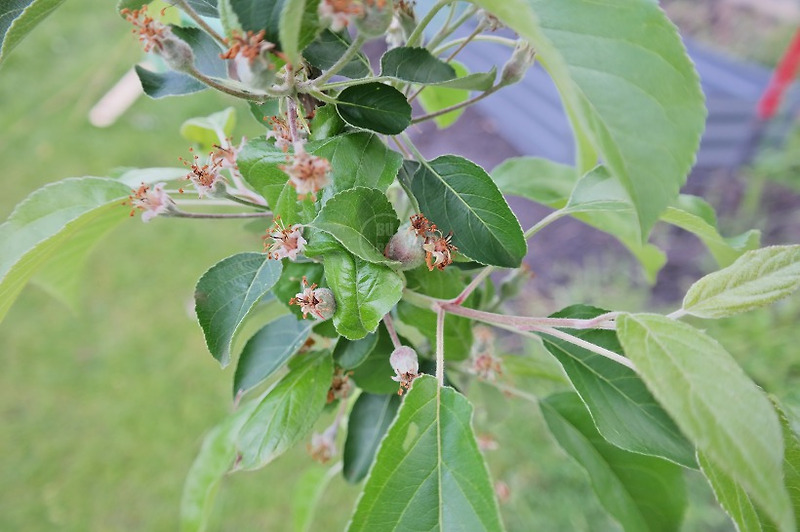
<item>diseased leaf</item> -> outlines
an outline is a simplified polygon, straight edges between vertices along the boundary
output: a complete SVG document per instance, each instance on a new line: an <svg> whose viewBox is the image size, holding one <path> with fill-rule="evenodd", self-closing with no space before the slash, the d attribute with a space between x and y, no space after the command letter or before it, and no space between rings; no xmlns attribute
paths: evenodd
<svg viewBox="0 0 800 532"><path fill-rule="evenodd" d="M207 346L212 355L224 367L229 363L231 343L241 324L259 300L275 285L281 274L282 266L279 261L270 260L266 255L255 253L241 253L224 259L209 269L198 281L195 291L195 311L204 334Z"/></svg>
<svg viewBox="0 0 800 532"><path fill-rule="evenodd" d="M323 410L333 375L333 364L329 352L318 352L304 355L296 366L291 368L288 374L269 390L248 419L240 431L237 446L241 456L240 469L256 469L264 466L298 443L311 429Z"/></svg>
<svg viewBox="0 0 800 532"><path fill-rule="evenodd" d="M550 397L540 403L542 412L551 432L561 447L585 469L600 501L607 511L620 523L626 532L668 532L680 530L686 503L686 496L682 472L678 465L653 457L640 455L622 450L609 444L597 431L588 412L578 396L573 393L562 393Z"/></svg>
<svg viewBox="0 0 800 532"><path fill-rule="evenodd" d="M252 413L258 402L253 401L245 404L209 432L205 437L199 452L188 472L184 485L180 507L180 532L201 532L205 530L211 513L220 481L231 468L236 458L236 439L242 426Z"/></svg>
<svg viewBox="0 0 800 532"><path fill-rule="evenodd" d="M372 82L346 88L338 95L336 106L341 118L351 126L389 135L395 135L403 132L411 123L411 107L403 94L393 87L380 83Z"/></svg>
<svg viewBox="0 0 800 532"><path fill-rule="evenodd" d="M783 442L780 424L767 397L746 375L719 343L704 333L686 324L663 316L648 314L621 314L616 321L619 338L626 354L635 364L639 375L659 402L698 450L735 481L740 484L782 531L794 530L794 518L789 497L782 481Z"/></svg>
<svg viewBox="0 0 800 532"><path fill-rule="evenodd" d="M396 232L400 224L394 209L384 194L380 190L363 187L353 187L331 197L310 225L333 236L349 251L361 259L375 264L393 264L396 262L384 257L383 251L390 239Z"/></svg>
<svg viewBox="0 0 800 532"><path fill-rule="evenodd" d="M628 2L596 2L589 0L474 0L476 4L488 10L530 42L536 50L538 60L547 69L558 89L580 145L581 174L595 165L598 154L627 191L635 207L639 241L643 241L663 210L676 198L693 162L703 128L706 113L698 77L675 28L655 2L644 0Z"/></svg>
<svg viewBox="0 0 800 532"><path fill-rule="evenodd" d="M734 315L764 306L788 295L800 287L800 244L787 246L773 246L747 252L734 262L731 266L703 277L691 286L683 300L683 310L690 314L704 318L720 318Z"/></svg>
<svg viewBox="0 0 800 532"><path fill-rule="evenodd" d="M590 412L599 432L611 443L627 451L661 457L689 468L696 468L694 447L683 435L674 422L653 397L643 382L634 371L607 358L565 341L548 335L543 335L544 344L548 351L560 362L572 384ZM616 353L623 353L614 331L597 329L589 330L565 329L572 335ZM592 319L607 311L576 304L554 314L551 318Z"/></svg>
<svg viewBox="0 0 800 532"><path fill-rule="evenodd" d="M46 17L64 2L64 0L9 0L0 4L0 64L15 46Z"/></svg>
<svg viewBox="0 0 800 532"><path fill-rule="evenodd" d="M373 461L379 445L394 417L401 403L400 396L396 394L384 395L376 395L362 392L354 404L349 417L347 435L344 448L344 458L343 475L348 482L358 483L366 476Z"/></svg>
<svg viewBox="0 0 800 532"><path fill-rule="evenodd" d="M463 158L452 155L445 155L421 165L411 179L409 186L420 207L421 212L445 234L453 231L452 242L464 256L481 263L504 267L518 267L527 251L527 244L518 221L495 184L481 167Z"/></svg>
<svg viewBox="0 0 800 532"><path fill-rule="evenodd" d="M472 407L466 398L451 388L440 388L434 377L422 376L415 380L381 444L348 528L348 532L385 530L389 527L407 530L503 530L491 482L471 425Z"/></svg>
<svg viewBox="0 0 800 532"><path fill-rule="evenodd" d="M70 253L85 254L97 240L128 217L129 209L119 205L131 192L128 186L111 179L85 177L68 179L48 185L34 192L14 209L7 221L0 226L0 321L4 318L10 307L30 278L44 267L55 257ZM79 257L75 266L79 266L83 259Z"/></svg>
<svg viewBox="0 0 800 532"><path fill-rule="evenodd" d="M282 367L285 362L301 348L307 339L314 324L314 320L298 320L294 315L285 315L264 326L248 340L243 349L239 359L234 377L233 396L237 397L264 381Z"/></svg>
<svg viewBox="0 0 800 532"><path fill-rule="evenodd" d="M327 282L334 294L336 301L336 310L333 317L333 322L338 332L347 339L356 340L364 337L369 333L374 332L383 316L395 306L402 296L403 282L398 274L386 266L368 263L343 252L332 252L324 256L325 275Z"/></svg>

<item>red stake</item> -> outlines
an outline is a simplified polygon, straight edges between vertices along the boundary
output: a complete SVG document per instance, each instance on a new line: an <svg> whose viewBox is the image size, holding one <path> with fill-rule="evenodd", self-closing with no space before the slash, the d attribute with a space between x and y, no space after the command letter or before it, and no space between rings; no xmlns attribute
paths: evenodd
<svg viewBox="0 0 800 532"><path fill-rule="evenodd" d="M798 29L793 38L789 46L781 59L772 76L767 88L758 103L757 111L759 119L765 121L770 119L774 116L778 109L785 93L792 82L800 66L800 29Z"/></svg>

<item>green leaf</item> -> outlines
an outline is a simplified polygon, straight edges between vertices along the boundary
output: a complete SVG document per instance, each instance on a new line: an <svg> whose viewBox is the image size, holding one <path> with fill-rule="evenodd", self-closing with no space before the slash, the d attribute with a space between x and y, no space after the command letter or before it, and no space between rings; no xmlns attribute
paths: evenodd
<svg viewBox="0 0 800 532"><path fill-rule="evenodd" d="M544 344L547 349L561 364L575 389L588 408L599 431L609 442L622 449L637 453L661 457L690 468L696 468L694 445L689 443L669 416L656 401L640 378L630 369L607 358L552 336L543 335ZM615 332L610 330L566 330L571 334L591 343L617 353L623 353ZM556 318L591 319L607 311L576 304L550 316Z"/></svg>
<svg viewBox="0 0 800 532"><path fill-rule="evenodd" d="M734 481L704 455L698 455L698 460L704 473L712 487L716 497L720 504L732 519L740 532L769 532L777 530L773 522L767 518L741 486ZM775 400L773 402L781 424L785 449L783 465L784 481L791 499L795 518L800 514L800 442L795 434L787 417Z"/></svg>
<svg viewBox="0 0 800 532"><path fill-rule="evenodd" d="M275 44L280 42L279 28L280 24L281 14L287 0L229 0L229 3L241 26L242 30L256 33L263 29L266 34L264 39Z"/></svg>
<svg viewBox="0 0 800 532"><path fill-rule="evenodd" d="M219 14L217 8L217 0L187 0L187 3L199 14L203 16L208 17L218 18Z"/></svg>
<svg viewBox="0 0 800 532"><path fill-rule="evenodd" d="M279 32L281 47L288 58L290 64L297 65L301 64L300 52L315 39L320 28L317 13L319 0L283 0L284 5L280 15Z"/></svg>
<svg viewBox="0 0 800 532"><path fill-rule="evenodd" d="M281 49L288 54L297 54L315 39L318 29L317 7L320 0L229 0L229 3L241 26L242 30L256 33L261 30L265 30L265 40L279 45ZM296 60L292 62L299 64Z"/></svg>
<svg viewBox="0 0 800 532"><path fill-rule="evenodd" d="M269 206L273 207L278 204L278 200L288 181L288 175L279 167L286 164L288 154L277 148L263 137L258 137L247 142L237 157L237 164L242 175L247 182L251 186L266 199Z"/></svg>
<svg viewBox="0 0 800 532"><path fill-rule="evenodd" d="M381 190L363 187L355 187L339 193L330 198L310 225L333 236L349 251L361 259L378 264L393 264L394 262L384 256L383 251L391 238L396 232L400 224L393 207Z"/></svg>
<svg viewBox="0 0 800 532"><path fill-rule="evenodd" d="M48 185L34 192L14 209L7 221L0 225L0 291L0 321L4 318L9 309L29 279L53 258L71 252L69 246L76 246L74 253L86 252L96 240L127 218L129 209L121 207L120 203L131 193L130 188L114 180L100 178L87 177L68 179Z"/></svg>
<svg viewBox="0 0 800 532"><path fill-rule="evenodd" d="M233 107L229 107L224 110L204 117L199 117L188 119L181 125L180 134L186 139L199 145L203 151L210 151L215 144L219 145L221 140L231 136L236 123L236 112Z"/></svg>
<svg viewBox="0 0 800 532"><path fill-rule="evenodd" d="M461 273L458 269L449 268L443 271L435 270L430 272L424 267L417 270L405 272L407 281L407 288L434 298L443 299L452 299L459 295L466 286ZM444 324L444 347L446 359L455 361L464 360L469 356L473 341L472 324L469 319L453 315L447 315ZM402 300L398 306L398 316L404 323L417 329L428 341L433 346L436 340L436 314L430 310L414 306ZM474 306L474 296L470 296L463 304L467 307Z"/></svg>
<svg viewBox="0 0 800 532"><path fill-rule="evenodd" d="M702 453L698 453L698 462L703 473L708 480L720 505L736 524L737 532L771 532L777 530L772 522L758 510L756 505L743 488L721 469L715 465Z"/></svg>
<svg viewBox="0 0 800 532"><path fill-rule="evenodd" d="M363 338L353 341L342 338L339 339L333 352L333 357L338 366L346 370L354 369L360 365L370 354L375 348L378 342L379 334L376 332L367 335Z"/></svg>
<svg viewBox="0 0 800 532"><path fill-rule="evenodd" d="M171 26L172 32L178 37L186 42L192 48L194 55L194 65L197 70L210 77L225 78L227 74L227 63L219 57L221 51L216 41L203 31L197 28ZM192 93L207 89L206 85L187 74L175 71L159 72L153 72L137 65L135 69L145 93L152 98L159 98Z"/></svg>
<svg viewBox="0 0 800 532"><path fill-rule="evenodd" d="M426 113L432 113L452 106L463 102L469 99L470 91L466 89L435 86L429 86L419 92L418 101ZM467 108L462 108L436 117L433 119L439 129L444 129L454 124ZM450 63L456 71L457 75L461 77L468 75L467 68L460 63L454 61Z"/></svg>
<svg viewBox="0 0 800 532"><path fill-rule="evenodd" d="M311 532L315 513L324 493L330 482L341 469L341 461L327 470L317 467L312 467L304 471L298 480L293 491L292 504L293 532Z"/></svg>
<svg viewBox="0 0 800 532"><path fill-rule="evenodd" d="M507 159L492 170L491 177L503 194L520 196L553 208L560 208L564 207L579 177L574 167L554 162L547 159L535 157L516 157Z"/></svg>
<svg viewBox="0 0 800 532"><path fill-rule="evenodd" d="M252 116L260 126L265 126L265 117L277 116L280 112L279 101L277 98L264 101L264 103L248 102L248 106ZM237 164L239 162L237 156Z"/></svg>
<svg viewBox="0 0 800 532"><path fill-rule="evenodd" d="M403 94L393 87L381 83L373 82L345 88L338 96L336 105L337 110L344 121L355 127L369 130L389 135L395 135L403 132L411 123L411 107Z"/></svg>
<svg viewBox="0 0 800 532"><path fill-rule="evenodd" d="M284 0L279 23L279 32L281 47L288 59L288 63L295 65L300 65L300 49L299 45L301 26L306 5L306 0Z"/></svg>
<svg viewBox="0 0 800 532"><path fill-rule="evenodd" d="M751 230L739 235L728 238L722 237L718 231L715 213L712 207L701 198L689 195L681 195L676 203L665 211L661 216L661 220L695 234L707 247L720 267L728 266L741 256L744 252L758 248L760 244L760 230Z"/></svg>
<svg viewBox="0 0 800 532"><path fill-rule="evenodd" d="M551 432L562 448L585 469L600 501L605 508L622 526L626 532L667 532L680 530L686 502L685 488L681 468L675 464L656 458L624 451L607 443L595 428L591 417L577 395L572 393L562 393L550 397L540 403L542 412Z"/></svg>
<svg viewBox="0 0 800 532"><path fill-rule="evenodd" d="M463 158L452 155L445 155L421 165L411 179L410 187L423 214L445 234L453 231L452 242L464 256L481 263L503 267L518 267L527 252L527 244L518 221L495 184L481 167Z"/></svg>
<svg viewBox="0 0 800 532"><path fill-rule="evenodd" d="M64 2L64 0L10 0L0 5L0 64L15 46L46 17Z"/></svg>
<svg viewBox="0 0 800 532"><path fill-rule="evenodd" d="M521 157L508 160L495 168L492 174L501 191L505 194L517 195L557 209L566 208L571 201L568 213L587 224L612 235L625 245L642 265L649 281L653 283L659 270L666 262L666 255L652 244L642 244L633 209L624 210L620 203L619 187L606 182L610 177L608 173L598 168L579 179L577 172L571 167L532 157ZM610 206L612 210L597 210Z"/></svg>
<svg viewBox="0 0 800 532"><path fill-rule="evenodd" d="M397 47L386 52L381 58L381 76L393 77L403 81L423 84L436 83L453 80L457 77L456 71L452 66L431 54L426 48Z"/></svg>
<svg viewBox="0 0 800 532"><path fill-rule="evenodd" d="M331 174L332 184L324 189L322 193L323 202L327 201L332 194L358 186L367 187L385 191L394 179L402 162L402 156L385 145L376 134L364 132L353 132L307 143L306 149L309 153L328 159L331 164ZM237 162L245 180L267 199L268 204L277 206L279 196L284 191L289 176L279 168L286 163L287 154L262 137L249 141L240 153Z"/></svg>
<svg viewBox="0 0 800 532"><path fill-rule="evenodd" d="M635 364L639 375L656 398L698 450L744 488L747 492L779 526L782 531L794 530L794 518L788 496L782 480L783 443L780 424L770 402L763 393L745 374L720 344L704 333L686 324L659 315L643 314L621 314L617 320L618 336L626 354Z"/></svg>
<svg viewBox="0 0 800 532"><path fill-rule="evenodd" d="M491 482L471 425L473 408L466 398L451 388L440 388L433 377L423 376L415 380L381 444L348 528L349 532L386 530L387 524L395 529L412 530L503 530Z"/></svg>
<svg viewBox="0 0 800 532"><path fill-rule="evenodd" d="M598 211L607 212L629 212L634 216L633 207L627 192L618 180L610 174L604 166L598 166L579 179L571 192L565 208L570 213L581 213Z"/></svg>
<svg viewBox="0 0 800 532"><path fill-rule="evenodd" d="M335 296L336 308L333 319L337 331L347 339L357 340L374 331L385 314L389 312L402 297L403 283L399 275L386 266L368 263L343 252L331 252L324 257L325 275L328 283Z"/></svg>
<svg viewBox="0 0 800 532"><path fill-rule="evenodd" d="M394 78L400 81L436 86L444 88L485 91L493 85L496 75L496 67L489 72L483 73L469 74L463 66L453 62L448 63L432 55L426 48L416 47L397 47L386 52L381 59L381 76Z"/></svg>
<svg viewBox="0 0 800 532"><path fill-rule="evenodd" d="M548 70L558 89L577 137L587 140L627 191L636 209L640 240L647 235L661 213L676 197L694 161L706 115L698 77L676 30L655 1L641 0L626 2L595 2L591 0L473 0L478 5L485 8L531 43L537 52L537 59ZM596 161L585 157L582 163L594 165Z"/></svg>
<svg viewBox="0 0 800 532"><path fill-rule="evenodd" d="M734 262L731 266L703 277L691 286L683 300L683 310L687 313L704 318L720 318L730 316L764 306L788 295L800 287L800 245L774 246L747 252Z"/></svg>
<svg viewBox="0 0 800 532"><path fill-rule="evenodd" d="M226 473L231 469L236 457L236 439L241 428L253 411L258 402L251 402L245 404L214 428L205 436L200 450L189 470L184 485L180 507L180 532L200 532L205 530L213 508L213 504L221 481Z"/></svg>
<svg viewBox="0 0 800 532"><path fill-rule="evenodd" d="M323 189L323 203L335 193L357 187L367 187L385 192L394 180L403 161L402 155L388 148L377 134L364 132L353 132L316 142L310 142L306 149L315 155L326 158L331 164L332 185Z"/></svg>
<svg viewBox="0 0 800 532"><path fill-rule="evenodd" d="M300 349L307 339L314 324L313 320L299 320L292 315L285 315L263 327L247 341L240 356L234 377L233 396L237 397L264 381L284 365L286 361Z"/></svg>
<svg viewBox="0 0 800 532"><path fill-rule="evenodd" d="M342 57L351 44L351 40L346 31L335 33L326 29L304 50L304 56L311 65L323 71L328 69L335 64L338 59ZM362 78L370 75L370 68L369 61L363 53L359 53L337 74L350 78Z"/></svg>
<svg viewBox="0 0 800 532"><path fill-rule="evenodd" d="M790 497L794 515L796 521L800 516L800 439L793 429L790 421L778 403L773 399L773 403L775 407L781 424L784 442L784 460L783 464L784 482Z"/></svg>
<svg viewBox="0 0 800 532"><path fill-rule="evenodd" d="M231 343L241 324L256 304L273 286L278 280L281 274L282 266L280 262L271 260L264 254L252 253L241 253L224 259L209 269L198 281L195 291L195 309L199 323L203 330L207 346L212 355L224 368L229 363Z"/></svg>
<svg viewBox="0 0 800 532"><path fill-rule="evenodd" d="M314 141L320 141L329 139L341 133L346 125L338 114L334 105L330 104L320 106L316 110L314 116L310 122L309 127L310 131L309 136L309 140Z"/></svg>
<svg viewBox="0 0 800 532"><path fill-rule="evenodd" d="M264 466L298 443L310 431L323 409L331 383L333 374L333 364L329 352L319 352L304 355L296 366L268 392L241 429L237 444L241 457L240 468L245 469L256 469Z"/></svg>
<svg viewBox="0 0 800 532"><path fill-rule="evenodd" d="M350 413L343 456L344 463L343 474L347 482L358 483L366 476L373 461L379 445L391 423L394 419L401 402L400 396L396 394L386 395L376 395L363 392L356 401Z"/></svg>
<svg viewBox="0 0 800 532"><path fill-rule="evenodd" d="M352 378L359 388L369 393L379 395L396 395L400 388L398 383L391 379L395 374L390 363L389 358L394 349L394 346L389 335L384 326L380 325L374 333L377 338L376 345L363 361L352 371ZM406 341L404 345L409 345Z"/></svg>
<svg viewBox="0 0 800 532"><path fill-rule="evenodd" d="M493 65L489 72L482 72L469 74L464 67L463 71L459 69L459 63L451 60L450 64L455 68L458 75L455 79L435 84L432 88L462 89L472 91L485 91L491 88L494 84L496 77L496 67Z"/></svg>

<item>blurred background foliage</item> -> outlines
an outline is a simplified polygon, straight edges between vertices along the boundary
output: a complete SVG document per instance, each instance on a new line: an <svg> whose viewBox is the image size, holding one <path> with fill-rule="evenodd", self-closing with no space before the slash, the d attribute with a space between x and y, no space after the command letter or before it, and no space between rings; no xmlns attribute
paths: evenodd
<svg viewBox="0 0 800 532"><path fill-rule="evenodd" d="M3 365L0 377L0 530L175 530L183 480L205 432L230 409L231 368L223 372L207 353L191 308L194 281L213 263L239 250L261 250L260 234L235 221L159 220L144 225L136 217L111 235L92 257L78 310L70 310L34 286L28 287L0 327ZM88 110L141 56L139 46L108 0L71 0L37 29L0 69L0 158L3 162L0 220L6 218L15 204L41 185L69 176L106 175L116 167L175 166L189 146L177 133L182 121L236 104L239 120L236 133L252 136L262 131L243 106L209 92L178 99L155 101L142 98L110 128L98 129L87 121ZM480 383L468 390L475 398L477 431L498 441L499 450L487 452L493 476L507 484L510 495L502 507L509 531L546 530L596 531L617 530L596 501L582 471L553 444L535 404L510 399ZM724 234L755 226L766 230L765 243L798 242L799 138L796 133L784 148L768 151L740 175L718 177L706 189L726 205L720 218ZM795 297L766 310L706 325L766 390L800 406L800 358L798 354L800 301ZM579 301L622 310L671 309L683 293L654 297L628 260L598 252L579 264L552 264L564 283L544 288L533 283L524 298L529 311L548 312ZM291 495L304 467L317 467L300 447L261 471L226 478L215 511L213 530L292 530ZM697 475L687 474L692 502L684 530L729 531L733 526L711 502L712 496ZM512 353L532 354L526 386L541 396L564 385L554 365L538 346L510 342L503 347ZM314 529L342 529L358 491L338 477L327 491ZM773 63L785 40L755 59ZM654 235L669 248L673 232ZM703 256L691 256L696 265L706 266ZM731 187L737 191L734 203L727 200ZM776 200L786 207L775 211Z"/></svg>

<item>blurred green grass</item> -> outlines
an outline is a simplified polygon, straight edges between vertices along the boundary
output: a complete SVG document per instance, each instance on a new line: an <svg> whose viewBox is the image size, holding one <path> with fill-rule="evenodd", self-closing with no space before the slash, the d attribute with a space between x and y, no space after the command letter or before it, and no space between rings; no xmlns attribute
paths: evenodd
<svg viewBox="0 0 800 532"><path fill-rule="evenodd" d="M27 288L0 327L3 367L0 378L0 530L176 530L182 481L205 432L229 410L231 370L221 371L206 350L190 309L194 281L214 262L237 251L260 249L260 239L238 222L211 223L191 220L157 220L144 225L135 217L100 245L91 260L79 311L75 314L34 286ZM138 44L107 0L71 0L50 17L0 66L0 157L4 161L0 219L5 219L15 204L41 185L69 176L102 175L119 166L173 166L189 146L176 133L181 121L235 104L230 99L210 93L156 102L142 97L114 126L100 130L88 124L87 111L140 55ZM601 531L618 529L600 508L581 470L554 446L535 405L515 402L493 393L475 409L479 433L492 432L502 448L488 455L493 475L509 484L512 499L502 508L509 530ZM257 473L236 475L224 481L210 530L291 530L291 491L302 467L313 466L301 447ZM727 347L737 348L736 334L751 341L741 358L758 348L771 350L757 360L785 360L789 343L776 337L769 313L745 322L726 321ZM347 519L359 489L336 479L326 494L315 529L340 530ZM686 530L728 530L731 525L708 505L708 492L692 482L693 497L703 503L693 505ZM259 128L240 104L238 134L254 135ZM634 293L631 307L647 298ZM587 295L570 293L571 303Z"/></svg>

